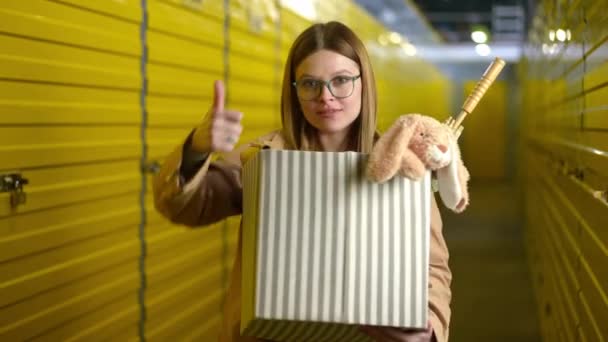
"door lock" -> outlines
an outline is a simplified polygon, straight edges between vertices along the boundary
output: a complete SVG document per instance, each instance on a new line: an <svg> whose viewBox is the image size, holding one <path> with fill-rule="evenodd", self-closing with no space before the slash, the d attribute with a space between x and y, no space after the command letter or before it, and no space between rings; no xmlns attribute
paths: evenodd
<svg viewBox="0 0 608 342"><path fill-rule="evenodd" d="M25 204L26 200L26 194L24 191L23 186L29 183L28 179L24 178L18 173L12 173L8 174L4 174L0 175L0 192L10 192L10 203L12 208Z"/></svg>

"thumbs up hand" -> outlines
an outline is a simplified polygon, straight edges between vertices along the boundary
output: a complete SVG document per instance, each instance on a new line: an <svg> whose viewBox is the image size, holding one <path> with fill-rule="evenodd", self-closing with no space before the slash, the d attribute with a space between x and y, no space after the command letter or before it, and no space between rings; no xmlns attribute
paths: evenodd
<svg viewBox="0 0 608 342"><path fill-rule="evenodd" d="M203 120L195 130L192 139L192 149L201 153L220 152L228 152L233 150L242 132L241 122L243 115L241 112L224 109L225 101L225 89L222 81L215 81L214 86L214 102Z"/></svg>

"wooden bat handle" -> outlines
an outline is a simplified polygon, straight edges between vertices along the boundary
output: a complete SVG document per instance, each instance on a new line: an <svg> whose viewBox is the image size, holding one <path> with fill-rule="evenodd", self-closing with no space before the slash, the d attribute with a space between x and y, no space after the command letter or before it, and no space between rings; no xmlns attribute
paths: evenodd
<svg viewBox="0 0 608 342"><path fill-rule="evenodd" d="M488 89L492 84L505 66L505 61L497 57L486 70L472 92L466 100L462 107L461 111L451 124L450 124L452 128L458 128L466 116L466 115L471 113L475 108Z"/></svg>

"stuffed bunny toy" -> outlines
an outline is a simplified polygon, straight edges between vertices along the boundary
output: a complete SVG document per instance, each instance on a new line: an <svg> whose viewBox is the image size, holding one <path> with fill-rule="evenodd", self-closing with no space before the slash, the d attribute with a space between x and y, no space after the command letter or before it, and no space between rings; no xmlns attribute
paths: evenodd
<svg viewBox="0 0 608 342"><path fill-rule="evenodd" d="M469 178L469 174L461 159L460 152L456 138L448 126L431 117L419 114L408 114L400 117L376 143L370 155L366 169L366 177L370 180L376 182L384 182L390 179L397 173L402 176L414 180L418 180L425 174L426 170L431 170L436 172L440 196L445 205L454 212L461 213L467 206L469 201L467 185Z"/></svg>

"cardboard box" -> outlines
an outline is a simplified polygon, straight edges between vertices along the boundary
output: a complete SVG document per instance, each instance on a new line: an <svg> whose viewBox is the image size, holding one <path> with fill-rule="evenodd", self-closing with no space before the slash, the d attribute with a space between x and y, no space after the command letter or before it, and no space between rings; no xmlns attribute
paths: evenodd
<svg viewBox="0 0 608 342"><path fill-rule="evenodd" d="M371 183L364 179L363 173L367 155L351 152L340 153L262 150L245 165L243 173L244 201L243 208L242 311L241 334L279 341L364 341L368 338L357 330L357 325L373 325L409 328L427 328L427 295L431 197L430 172L418 183L398 176L384 184Z"/></svg>

